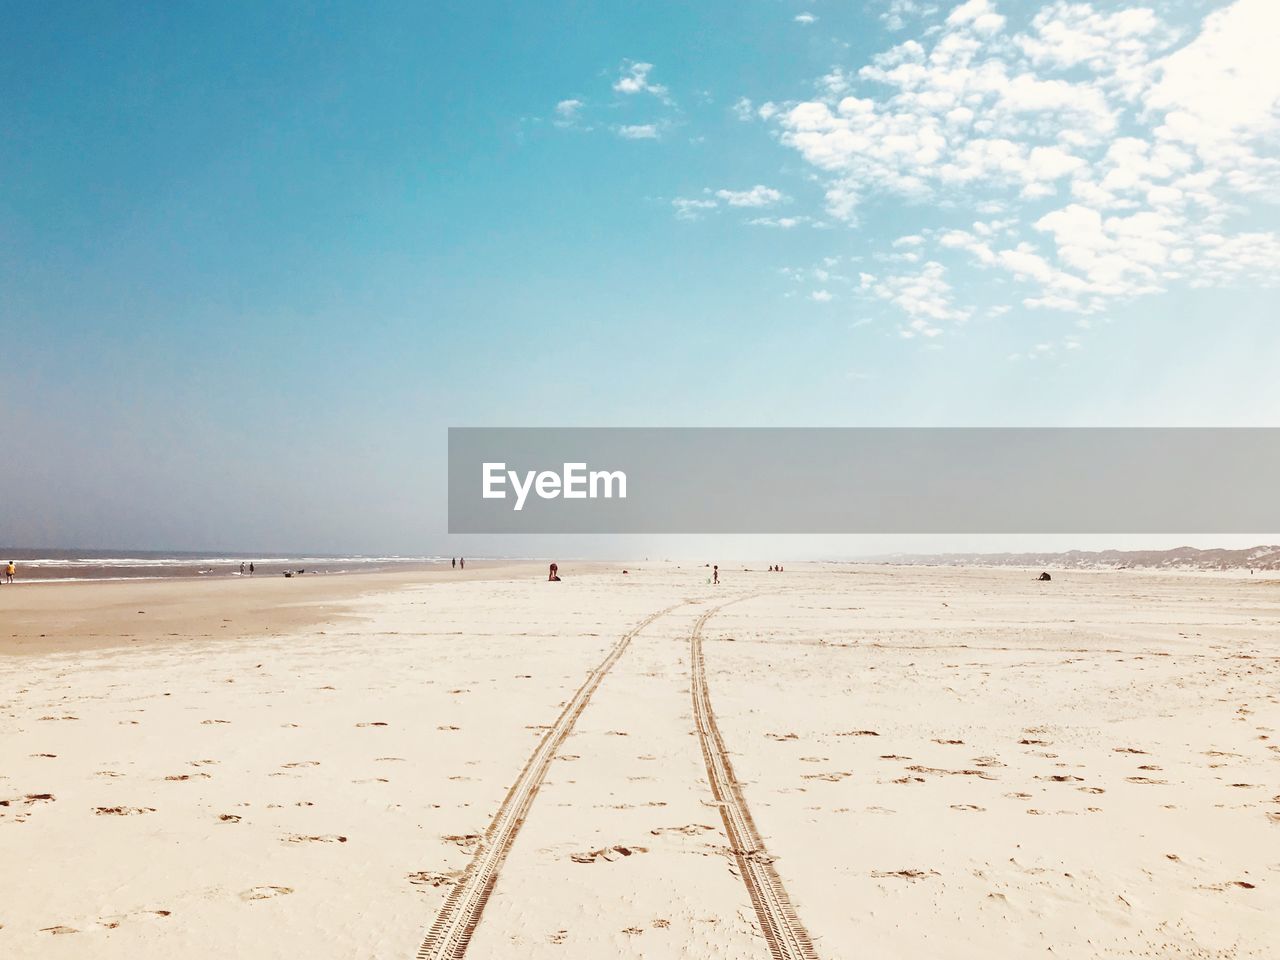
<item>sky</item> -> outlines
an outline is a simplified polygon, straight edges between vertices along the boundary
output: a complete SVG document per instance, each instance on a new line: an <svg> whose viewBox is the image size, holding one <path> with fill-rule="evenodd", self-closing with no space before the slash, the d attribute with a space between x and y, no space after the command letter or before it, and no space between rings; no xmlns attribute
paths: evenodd
<svg viewBox="0 0 1280 960"><path fill-rule="evenodd" d="M445 445L448 426L1278 426L1280 200L1280 5L1268 0L1099 3L919 0L719 2L685 3L453 3L0 4L0 451L0 544L131 548L528 555L560 548L628 554L666 544L448 537L445 528ZM856 538L802 546L834 555L893 547Z"/></svg>

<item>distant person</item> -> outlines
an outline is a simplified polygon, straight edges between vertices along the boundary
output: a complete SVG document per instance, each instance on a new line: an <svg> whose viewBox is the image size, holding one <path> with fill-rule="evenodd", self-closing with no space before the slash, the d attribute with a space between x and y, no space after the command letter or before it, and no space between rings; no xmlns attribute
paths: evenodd
<svg viewBox="0 0 1280 960"><path fill-rule="evenodd" d="M459 558L459 569L465 570L465 558Z"/></svg>
<svg viewBox="0 0 1280 960"><path fill-rule="evenodd" d="M451 569L457 570L457 558L453 557L451 560Z"/></svg>
<svg viewBox="0 0 1280 960"><path fill-rule="evenodd" d="M714 565L713 568L713 584L718 585L719 582L718 565Z"/></svg>
<svg viewBox="0 0 1280 960"><path fill-rule="evenodd" d="M14 563L12 560L8 562L5 575L6 583L13 583L16 572L16 568Z"/></svg>
<svg viewBox="0 0 1280 960"><path fill-rule="evenodd" d="M242 577L245 573L245 563L242 561L240 564L239 572Z"/></svg>
<svg viewBox="0 0 1280 960"><path fill-rule="evenodd" d="M250 562L249 567L249 572L251 576L254 574L255 567L253 562Z"/></svg>
<svg viewBox="0 0 1280 960"><path fill-rule="evenodd" d="M561 579L558 575L558 565L554 562L552 562L549 567L549 575L548 582L560 582Z"/></svg>

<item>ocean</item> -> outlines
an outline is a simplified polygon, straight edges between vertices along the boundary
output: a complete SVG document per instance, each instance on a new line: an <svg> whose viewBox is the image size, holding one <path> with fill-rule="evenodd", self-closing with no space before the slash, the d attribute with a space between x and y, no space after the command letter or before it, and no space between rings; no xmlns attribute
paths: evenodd
<svg viewBox="0 0 1280 960"><path fill-rule="evenodd" d="M449 557L355 556L296 555L286 553L252 554L195 552L129 551L0 547L0 573L10 560L17 568L15 580L22 582L55 582L112 580L240 577L242 563L247 577L250 563L254 564L255 576L279 576L287 571L296 575L325 575L437 566L451 562Z"/></svg>

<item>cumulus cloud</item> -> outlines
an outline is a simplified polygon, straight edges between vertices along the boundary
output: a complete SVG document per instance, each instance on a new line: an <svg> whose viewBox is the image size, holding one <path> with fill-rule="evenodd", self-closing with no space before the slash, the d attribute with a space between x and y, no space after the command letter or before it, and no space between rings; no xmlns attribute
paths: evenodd
<svg viewBox="0 0 1280 960"><path fill-rule="evenodd" d="M714 200L703 198L676 198L671 201L677 218L684 220L698 220L704 212L717 208L719 204Z"/></svg>
<svg viewBox="0 0 1280 960"><path fill-rule="evenodd" d="M894 0L884 14L902 26L938 14L933 26L860 64L836 65L816 82L817 97L781 106L773 117L781 142L797 152L822 184L828 215L852 224L868 201L895 202L935 215L939 226L921 232L939 255L1001 274L1024 307L1092 314L1117 301L1188 285L1241 282L1272 283L1280 273L1280 237L1248 222L1247 204L1277 199L1280 168L1273 145L1280 136L1280 72L1275 69L1274 37L1280 36L1280 4L1270 0L1236 0L1189 30L1172 27L1149 8L1099 10L1092 3L1053 0L1014 32L994 0L963 0L941 13L909 0ZM967 318L967 308L957 306L943 263L930 259L916 273L879 278L868 291L911 317L903 333L935 337L943 324ZM909 262L918 246L901 237L882 262ZM955 213L967 210L1005 217L955 228Z"/></svg>
<svg viewBox="0 0 1280 960"><path fill-rule="evenodd" d="M613 90L626 95L645 93L651 94L665 101L668 97L668 91L665 86L652 83L648 78L654 68L653 64L645 62L625 62L619 76L613 85Z"/></svg>
<svg viewBox="0 0 1280 960"><path fill-rule="evenodd" d="M807 25L816 22L818 18L810 12L805 12L797 15L793 18L795 22Z"/></svg>
<svg viewBox="0 0 1280 960"><path fill-rule="evenodd" d="M560 127L568 127L575 126L579 121L584 103L578 99L565 99L558 102L555 109L556 116L553 122Z"/></svg>
<svg viewBox="0 0 1280 960"><path fill-rule="evenodd" d="M905 339L938 337L943 331L941 324L963 322L971 316L971 310L955 305L951 286L946 279L946 268L938 261L929 261L916 273L890 275L878 278L870 274L862 273L859 278L859 289L866 291L873 297L886 302L897 308L905 316L899 327L899 335Z"/></svg>
<svg viewBox="0 0 1280 960"><path fill-rule="evenodd" d="M726 189L717 190L715 195L732 207L764 207L773 205L783 200L784 196L780 191L760 184L749 189L737 191Z"/></svg>
<svg viewBox="0 0 1280 960"><path fill-rule="evenodd" d="M656 124L637 124L633 125L621 125L616 128L617 134L624 139L634 140L653 139L659 139L659 132Z"/></svg>

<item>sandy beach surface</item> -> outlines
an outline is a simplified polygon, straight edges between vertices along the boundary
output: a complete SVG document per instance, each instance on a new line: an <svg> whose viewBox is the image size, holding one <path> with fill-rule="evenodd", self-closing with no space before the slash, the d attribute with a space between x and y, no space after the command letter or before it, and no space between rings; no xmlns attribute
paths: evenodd
<svg viewBox="0 0 1280 960"><path fill-rule="evenodd" d="M450 571L225 581L26 585L0 588L0 950L4 958L481 958L1122 958L1277 958L1280 944L1280 579L1067 571L1042 584L1025 570L794 564L781 574L725 568L719 587L700 564L562 565L563 583L547 583L542 566L494 563Z"/></svg>

